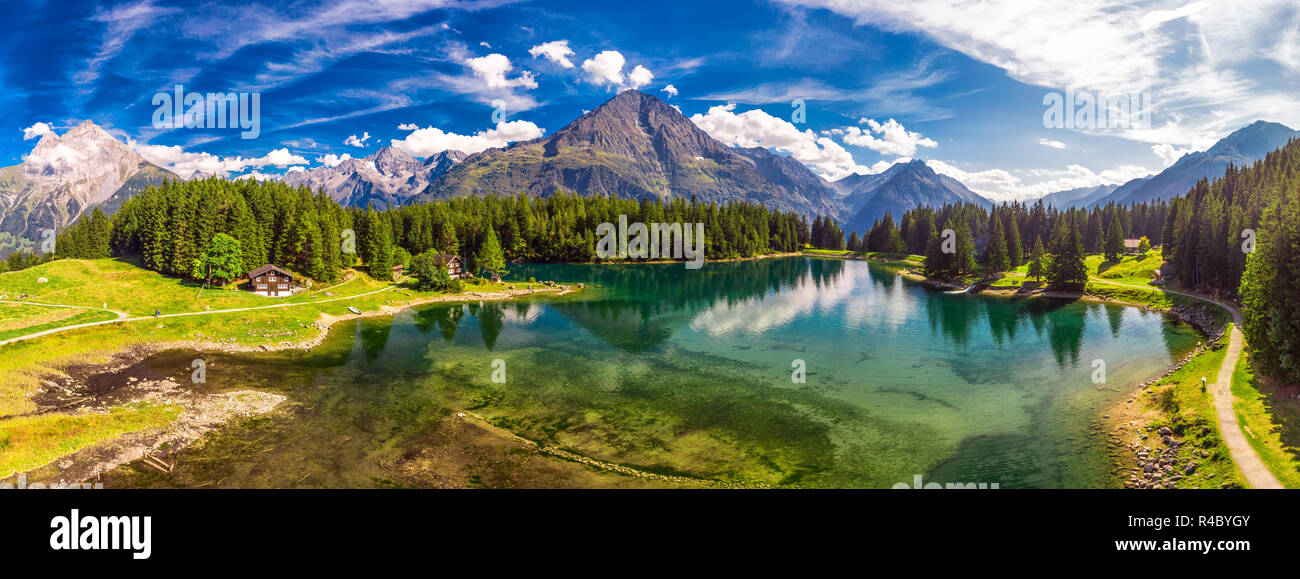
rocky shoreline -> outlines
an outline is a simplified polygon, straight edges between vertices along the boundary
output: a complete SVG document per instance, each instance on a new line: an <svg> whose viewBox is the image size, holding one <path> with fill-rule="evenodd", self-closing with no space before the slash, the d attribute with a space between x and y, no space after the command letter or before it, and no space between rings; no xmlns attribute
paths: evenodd
<svg viewBox="0 0 1300 579"><path fill-rule="evenodd" d="M1159 410L1143 411L1137 398L1153 386L1176 372L1197 357L1215 348L1224 331L1220 326L1216 332L1176 362L1169 365L1161 375L1141 382L1131 395L1118 404L1103 418L1109 421L1111 430L1107 438L1107 447L1114 449L1123 448L1126 452L1117 458L1118 465L1111 472L1121 478L1125 488L1155 489L1160 488L1175 488L1178 481L1195 472L1199 465L1195 458L1181 460L1178 453L1185 442L1174 437L1168 426L1157 429L1152 425L1157 415L1164 416ZM1152 447L1149 442L1153 434L1160 438L1162 446ZM1201 449L1200 458L1208 458L1208 451ZM1195 322L1187 321L1195 327Z"/></svg>

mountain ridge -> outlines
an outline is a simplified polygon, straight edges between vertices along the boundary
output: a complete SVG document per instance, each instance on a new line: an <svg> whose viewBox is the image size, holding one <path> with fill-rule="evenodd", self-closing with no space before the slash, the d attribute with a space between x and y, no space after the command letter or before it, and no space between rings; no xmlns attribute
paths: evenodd
<svg viewBox="0 0 1300 579"><path fill-rule="evenodd" d="M148 161L91 121L86 120L61 135L52 132L43 135L22 163L0 169L0 232L37 242L43 229L58 230L98 206L110 213L124 201L148 186L159 184L165 179L180 180L177 175Z"/></svg>

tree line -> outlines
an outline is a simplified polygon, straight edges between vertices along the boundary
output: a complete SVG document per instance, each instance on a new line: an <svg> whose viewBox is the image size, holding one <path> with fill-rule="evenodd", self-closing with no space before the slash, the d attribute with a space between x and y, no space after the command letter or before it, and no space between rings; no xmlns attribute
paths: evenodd
<svg viewBox="0 0 1300 579"><path fill-rule="evenodd" d="M779 211L756 202L702 203L694 199L632 200L608 196L578 196L563 192L537 200L524 195L459 198L384 210L344 208L324 194L276 182L211 178L186 182L166 182L129 199L110 219L97 209L57 235L55 256L73 258L138 257L145 268L174 276L205 280L215 263L234 263L226 258L236 246L240 263L250 269L265 263L276 264L308 278L329 283L339 280L343 268L366 263L373 275L382 276L395 265L411 266L413 257L429 252L461 256L470 272L504 270L504 262L597 262L595 229L602 223L618 223L621 215L640 223L704 223L704 253L710 260L797 251L805 246L843 248L843 234L832 219ZM232 244L216 235L222 234L236 241Z"/></svg>

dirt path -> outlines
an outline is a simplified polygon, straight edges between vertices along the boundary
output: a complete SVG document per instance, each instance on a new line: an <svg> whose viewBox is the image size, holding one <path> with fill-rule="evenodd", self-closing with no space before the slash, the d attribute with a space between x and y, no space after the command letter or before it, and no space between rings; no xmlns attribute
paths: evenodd
<svg viewBox="0 0 1300 579"><path fill-rule="evenodd" d="M390 286L376 290L349 296L304 302L283 303L260 306L230 309L175 313L156 316L125 317L125 312L115 312L120 316L116 319L97 321L60 327L6 339L0 341L0 346L70 330L109 324L186 316L206 315L238 312L324 303L344 300L355 299L391 290L397 286ZM53 307L70 307L92 309L100 309L83 306L53 304L41 304L29 302L8 302Z"/></svg>
<svg viewBox="0 0 1300 579"><path fill-rule="evenodd" d="M54 304L13 300L0 300L1 304L13 304L43 307L79 309L102 311L113 313L117 315L119 319L127 317L128 313L120 311L90 306L59 304Z"/></svg>
<svg viewBox="0 0 1300 579"><path fill-rule="evenodd" d="M1284 487L1262 461L1242 433L1233 407L1232 378L1244 341L1240 330L1242 315L1238 309L1230 305L1208 297L1180 291L1121 283L1090 276L1091 281L1138 289L1153 289L1204 301L1217 305L1230 313L1234 321L1224 359L1211 390L1218 418L1219 428L1234 462L1242 472L1248 484L1254 488L1280 489Z"/></svg>

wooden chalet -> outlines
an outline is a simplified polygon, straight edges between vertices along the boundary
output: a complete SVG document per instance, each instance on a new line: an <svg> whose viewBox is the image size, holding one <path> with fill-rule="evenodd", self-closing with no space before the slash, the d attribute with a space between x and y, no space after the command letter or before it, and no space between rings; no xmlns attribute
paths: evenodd
<svg viewBox="0 0 1300 579"><path fill-rule="evenodd" d="M434 256L435 263L446 265L451 279L460 279L467 276L464 267L463 262L458 256L451 254L438 254Z"/></svg>
<svg viewBox="0 0 1300 579"><path fill-rule="evenodd" d="M291 294L294 287L294 275L278 266L266 264L248 273L250 291L258 294L272 297Z"/></svg>

